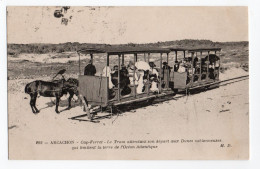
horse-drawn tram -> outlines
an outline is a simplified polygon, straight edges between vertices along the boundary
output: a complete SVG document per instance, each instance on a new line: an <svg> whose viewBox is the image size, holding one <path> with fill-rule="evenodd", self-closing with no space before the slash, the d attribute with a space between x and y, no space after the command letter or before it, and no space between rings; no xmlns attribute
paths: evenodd
<svg viewBox="0 0 260 169"><path fill-rule="evenodd" d="M99 49L91 48L83 49L78 51L79 57L79 96L82 101L90 121L95 120L94 115L98 113L90 110L94 107L98 107L102 110L105 107L110 107L112 112L112 107L124 104L129 104L135 102L150 100L159 97L176 94L180 90L187 90L200 87L206 87L219 81L219 72L220 60L216 53L222 50L218 48L188 49L177 48L133 47L119 49ZM106 56L106 64L100 74L89 74L81 75L80 60L81 55L90 55L90 64L92 64L96 54ZM175 59L170 59L174 61L174 63L169 63L169 58L175 55ZM182 57L178 59L178 53L183 53ZM110 65L110 59L113 63L114 67L112 69ZM162 60L166 55L166 59ZM128 59L128 63L124 62ZM186 54L191 55L186 57ZM71 119L77 119L75 117Z"/></svg>

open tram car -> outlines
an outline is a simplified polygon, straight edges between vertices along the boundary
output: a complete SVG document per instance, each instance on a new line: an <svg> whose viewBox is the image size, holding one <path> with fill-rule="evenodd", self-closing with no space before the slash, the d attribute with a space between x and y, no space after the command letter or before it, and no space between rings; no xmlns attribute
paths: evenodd
<svg viewBox="0 0 260 169"><path fill-rule="evenodd" d="M206 88L212 85L217 86L219 83L220 59L218 55L222 48L199 48L195 49L173 48L148 48L130 47L132 48L114 49L96 49L94 48L84 49L77 51L79 56L79 96L83 103L85 109L90 120L94 118L92 114L89 110L90 106L110 107L125 104L129 104L135 102L148 100L168 95L175 94L179 91L187 91L192 89L205 87ZM122 95L122 88L120 88L120 72L122 65L125 65L125 55L130 56L130 57L134 64L138 61L138 57L144 56L144 61L149 63L151 55L152 54L157 57L159 62L159 67L156 67L159 73L158 86L159 91L157 93L150 91L151 85L148 78L146 83L144 84L145 90L141 93L137 93L137 84L129 85L131 92L126 95ZM117 79L119 84L109 90L109 76L96 75L94 76L81 75L80 62L80 56L83 55L90 55L92 63L96 53L106 55L106 66L110 65L109 61L111 57L117 57L118 73ZM185 71L179 73L180 66L184 66ZM110 95L111 89L115 94L111 99ZM175 63L169 63L169 57L176 57L170 60ZM166 60L163 66L163 58L166 54ZM137 71L135 67L134 73ZM181 58L179 56L181 52ZM167 65L173 65L172 67Z"/></svg>

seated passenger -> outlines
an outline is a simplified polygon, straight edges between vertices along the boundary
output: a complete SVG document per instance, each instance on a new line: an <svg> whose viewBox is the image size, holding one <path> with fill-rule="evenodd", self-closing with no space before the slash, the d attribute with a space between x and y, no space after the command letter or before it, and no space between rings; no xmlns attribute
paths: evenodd
<svg viewBox="0 0 260 169"><path fill-rule="evenodd" d="M149 89L153 92L159 93L158 84L158 80L155 75L152 75L150 78L151 84L151 88Z"/></svg>
<svg viewBox="0 0 260 169"><path fill-rule="evenodd" d="M122 72L123 75L127 77L128 75L128 71L125 65L122 65L120 72Z"/></svg>
<svg viewBox="0 0 260 169"><path fill-rule="evenodd" d="M113 69L111 73L112 81L113 85L117 87L118 83L118 65L115 65L113 68Z"/></svg>
<svg viewBox="0 0 260 169"><path fill-rule="evenodd" d="M195 68L194 66L195 70L195 73L198 74L200 73L200 63L199 60L196 64Z"/></svg>
<svg viewBox="0 0 260 169"><path fill-rule="evenodd" d="M118 70L118 65L115 65L113 68L113 72L119 71Z"/></svg>
<svg viewBox="0 0 260 169"><path fill-rule="evenodd" d="M179 66L178 72L181 73L182 73L186 72L185 63L183 62L181 62Z"/></svg>
<svg viewBox="0 0 260 169"><path fill-rule="evenodd" d="M214 70L215 68L214 63L210 63L209 66L209 78L211 79L215 79Z"/></svg>
<svg viewBox="0 0 260 169"><path fill-rule="evenodd" d="M138 78L136 72L135 75L135 82L134 80L134 76L135 66L132 61L130 61L128 66L128 70L130 83L132 85L137 85L137 80Z"/></svg>
<svg viewBox="0 0 260 169"><path fill-rule="evenodd" d="M154 63L152 59L150 63L149 61L150 68L151 66L150 78L151 86L150 90L153 92L159 93L158 84L159 74L157 70L155 69L156 65Z"/></svg>
<svg viewBox="0 0 260 169"><path fill-rule="evenodd" d="M102 72L102 76L110 78L109 79L109 89L112 89L114 86L112 82L111 73L112 72L109 66L105 66Z"/></svg>
<svg viewBox="0 0 260 169"><path fill-rule="evenodd" d="M197 65L197 63L199 60L197 56L196 55L193 61L193 67L195 68Z"/></svg>
<svg viewBox="0 0 260 169"><path fill-rule="evenodd" d="M219 61L220 63L219 59L218 61L216 61L215 67L218 68L219 68L219 63L220 65Z"/></svg>
<svg viewBox="0 0 260 169"><path fill-rule="evenodd" d="M209 64L209 69L214 69L215 68L214 64L210 63L212 64Z"/></svg>
<svg viewBox="0 0 260 169"><path fill-rule="evenodd" d="M144 76L143 77L144 81L147 81L148 80L149 72L151 71L151 67L150 66L147 62L143 61L139 61L135 63L135 65L136 69L141 70L145 71L144 72ZM137 72L138 74L138 71Z"/></svg>
<svg viewBox="0 0 260 169"><path fill-rule="evenodd" d="M150 74L152 75L155 74L158 78L159 74L158 71L155 69L156 65L154 63L152 59L149 63L150 67L151 67Z"/></svg>
<svg viewBox="0 0 260 169"><path fill-rule="evenodd" d="M128 75L128 71L125 65L122 65L122 69L120 71L120 79L121 85L120 83L120 88L122 88L121 96L122 94L122 96L127 95L131 93L131 88L129 87L130 83L130 81Z"/></svg>

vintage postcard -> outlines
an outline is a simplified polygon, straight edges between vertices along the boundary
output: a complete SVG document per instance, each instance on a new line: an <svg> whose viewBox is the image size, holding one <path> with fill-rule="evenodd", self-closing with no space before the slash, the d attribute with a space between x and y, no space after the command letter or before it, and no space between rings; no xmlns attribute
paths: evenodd
<svg viewBox="0 0 260 169"><path fill-rule="evenodd" d="M248 10L247 6L197 7L157 7L133 6L129 7L81 6L7 6L7 13L8 109L8 147L10 160L245 160L249 159L249 53L248 30Z"/></svg>

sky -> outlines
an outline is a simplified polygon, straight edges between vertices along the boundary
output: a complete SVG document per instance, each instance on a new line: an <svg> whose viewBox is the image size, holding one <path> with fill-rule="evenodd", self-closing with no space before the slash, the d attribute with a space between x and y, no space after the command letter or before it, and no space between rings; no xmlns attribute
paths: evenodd
<svg viewBox="0 0 260 169"><path fill-rule="evenodd" d="M15 7L11 6L7 8L7 39L8 43L20 43L24 44L31 43L62 43L69 42L92 43L123 44L128 43L146 43L162 41L168 41L186 39L204 39L221 42L232 41L248 41L248 7L155 7L70 7L64 17L69 19L68 25L61 24L61 18L54 18L54 11L62 7Z"/></svg>

